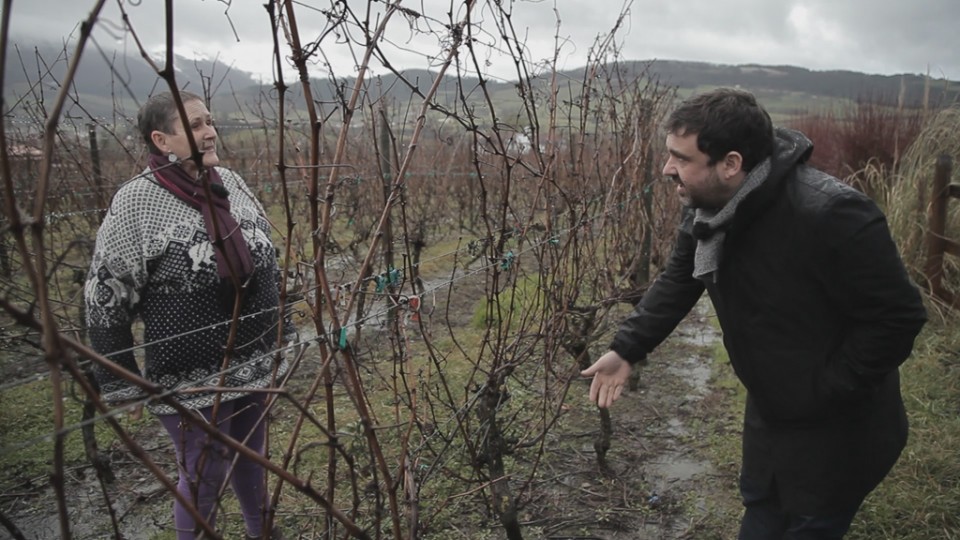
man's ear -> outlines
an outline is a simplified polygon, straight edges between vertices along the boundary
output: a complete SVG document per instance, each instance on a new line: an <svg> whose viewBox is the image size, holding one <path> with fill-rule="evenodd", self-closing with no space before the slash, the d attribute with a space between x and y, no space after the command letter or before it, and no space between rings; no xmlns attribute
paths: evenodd
<svg viewBox="0 0 960 540"><path fill-rule="evenodd" d="M150 136L151 140L155 147L160 150L166 152L165 147L165 134L158 130L152 131Z"/></svg>
<svg viewBox="0 0 960 540"><path fill-rule="evenodd" d="M743 173L743 157L739 152L731 151L726 154L722 160L722 167L725 179L729 180Z"/></svg>

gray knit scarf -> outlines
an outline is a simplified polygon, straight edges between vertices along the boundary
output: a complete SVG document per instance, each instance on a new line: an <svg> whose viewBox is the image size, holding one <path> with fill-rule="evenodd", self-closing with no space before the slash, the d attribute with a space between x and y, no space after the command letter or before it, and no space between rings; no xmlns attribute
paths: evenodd
<svg viewBox="0 0 960 540"><path fill-rule="evenodd" d="M717 282L716 271L719 265L726 228L733 219L737 208L741 201L750 193L763 184L771 171L771 159L769 157L753 168L730 200L720 210L704 209L696 208L694 220L694 235L697 239L697 246L695 252L693 277L704 280L710 279Z"/></svg>

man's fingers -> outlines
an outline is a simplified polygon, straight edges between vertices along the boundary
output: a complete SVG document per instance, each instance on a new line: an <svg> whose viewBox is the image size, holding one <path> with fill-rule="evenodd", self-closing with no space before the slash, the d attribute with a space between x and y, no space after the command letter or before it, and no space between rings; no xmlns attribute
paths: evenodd
<svg viewBox="0 0 960 540"><path fill-rule="evenodd" d="M619 399L624 388L623 384L616 383L611 381L606 381L598 384L596 379L591 387L591 401L593 401L601 408L609 408L613 403Z"/></svg>
<svg viewBox="0 0 960 540"><path fill-rule="evenodd" d="M613 396L614 391L614 387L607 383L603 385L603 390L601 394L602 398L601 402L598 405L602 408L608 408L613 402L615 398Z"/></svg>

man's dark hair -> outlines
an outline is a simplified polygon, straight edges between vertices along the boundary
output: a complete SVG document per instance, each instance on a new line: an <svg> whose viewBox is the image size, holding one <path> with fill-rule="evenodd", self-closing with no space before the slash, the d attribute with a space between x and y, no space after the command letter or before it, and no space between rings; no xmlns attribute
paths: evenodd
<svg viewBox="0 0 960 540"><path fill-rule="evenodd" d="M176 102L171 92L163 92L151 96L140 109L137 117L139 130L147 145L150 152L157 155L162 155L161 151L155 146L151 138L151 134L155 129L164 133L172 134L177 127L176 122L180 122ZM180 91L179 94L184 104L197 100L202 100L201 96L185 91Z"/></svg>
<svg viewBox="0 0 960 540"><path fill-rule="evenodd" d="M772 122L769 115L752 94L737 89L721 88L688 98L669 116L665 124L666 132L680 136L696 134L698 149L709 156L711 166L732 151L740 153L743 159L742 170L748 171L773 153L774 135Z"/></svg>

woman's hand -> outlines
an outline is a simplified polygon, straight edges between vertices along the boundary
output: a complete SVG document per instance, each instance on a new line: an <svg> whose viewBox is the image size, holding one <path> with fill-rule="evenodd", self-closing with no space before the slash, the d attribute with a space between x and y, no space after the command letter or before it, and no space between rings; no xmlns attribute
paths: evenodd
<svg viewBox="0 0 960 540"><path fill-rule="evenodd" d="M590 389L590 400L596 403L601 408L606 408L619 398L632 370L632 365L614 351L608 351L592 365L580 374L585 377L593 377Z"/></svg>
<svg viewBox="0 0 960 540"><path fill-rule="evenodd" d="M136 421L141 419L143 410L143 403L138 403L132 410L128 411L128 416L131 420Z"/></svg>
<svg viewBox="0 0 960 540"><path fill-rule="evenodd" d="M110 405L112 409L126 409L126 412L129 419L136 421L141 419L143 410L143 401L120 401Z"/></svg>

